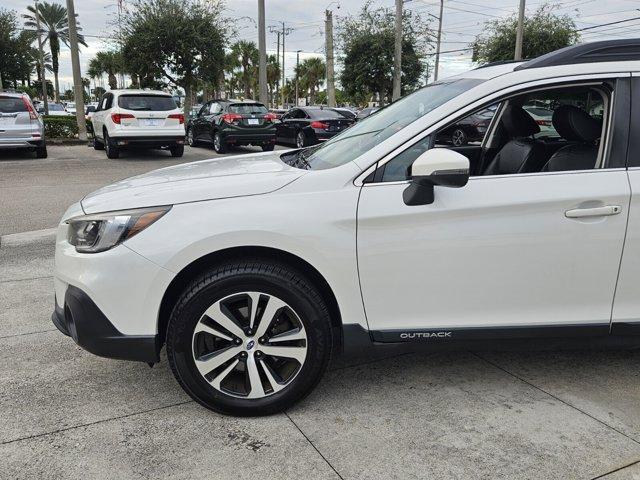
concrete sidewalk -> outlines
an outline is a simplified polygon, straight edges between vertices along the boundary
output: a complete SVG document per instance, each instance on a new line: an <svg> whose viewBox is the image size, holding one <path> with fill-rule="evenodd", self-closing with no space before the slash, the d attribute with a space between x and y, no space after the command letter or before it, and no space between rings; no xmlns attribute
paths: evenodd
<svg viewBox="0 0 640 480"><path fill-rule="evenodd" d="M387 358L366 358L334 361L327 375L310 397L284 414L266 418L244 419L219 416L190 401L174 380L164 360L152 370L144 364L102 359L83 351L54 328L49 319L53 303L51 275L53 242L37 239L30 243L0 247L0 364L5 365L0 374L0 457L0 478L290 478L397 479L418 478L593 478L617 470L612 478L631 478L639 473L637 465L618 470L640 460L640 354L627 352L515 353L406 353Z"/></svg>

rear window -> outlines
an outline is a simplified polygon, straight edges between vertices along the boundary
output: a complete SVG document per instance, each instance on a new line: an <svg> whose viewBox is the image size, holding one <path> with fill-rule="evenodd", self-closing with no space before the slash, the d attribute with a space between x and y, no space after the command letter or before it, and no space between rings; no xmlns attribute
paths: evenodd
<svg viewBox="0 0 640 480"><path fill-rule="evenodd" d="M334 110L328 109L309 109L305 111L307 112L311 118L322 119L340 119L345 118L344 116Z"/></svg>
<svg viewBox="0 0 640 480"><path fill-rule="evenodd" d="M229 105L228 110L231 113L246 115L251 114L264 114L269 113L267 109L264 105L260 104L244 104L233 104Z"/></svg>
<svg viewBox="0 0 640 480"><path fill-rule="evenodd" d="M27 107L21 98L5 97L0 97L0 113L5 113L26 112L28 111Z"/></svg>
<svg viewBox="0 0 640 480"><path fill-rule="evenodd" d="M49 111L64 111L64 107L60 104L50 103L48 106Z"/></svg>
<svg viewBox="0 0 640 480"><path fill-rule="evenodd" d="M139 111L166 111L173 110L177 108L175 101L171 96L149 95L121 95L118 100L118 104L120 108Z"/></svg>

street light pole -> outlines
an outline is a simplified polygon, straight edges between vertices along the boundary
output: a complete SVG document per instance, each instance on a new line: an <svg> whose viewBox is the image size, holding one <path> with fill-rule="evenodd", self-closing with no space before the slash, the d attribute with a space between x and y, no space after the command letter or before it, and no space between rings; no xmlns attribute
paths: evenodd
<svg viewBox="0 0 640 480"><path fill-rule="evenodd" d="M265 20L265 0L258 0L258 21L259 37L258 41L259 45L259 101L265 105L268 105L267 71L266 39Z"/></svg>
<svg viewBox="0 0 640 480"><path fill-rule="evenodd" d="M302 50L297 50L296 53L296 71L295 82L296 80L295 87L295 106L299 106L299 55Z"/></svg>
<svg viewBox="0 0 640 480"><path fill-rule="evenodd" d="M440 61L441 41L442 30L443 14L444 0L440 0L440 5L439 22L437 38L436 57L435 61L434 74L434 82L438 80L439 66Z"/></svg>
<svg viewBox="0 0 640 480"><path fill-rule="evenodd" d="M524 17L525 11L525 0L520 0L518 20L517 28L516 41L515 51L514 56L514 60L522 60L523 40Z"/></svg>
<svg viewBox="0 0 640 480"><path fill-rule="evenodd" d="M327 8L325 12L326 17L325 22L326 60L327 86L327 105L330 107L336 107L334 71L334 58L333 35L333 12Z"/></svg>
<svg viewBox="0 0 640 480"><path fill-rule="evenodd" d="M87 133L85 120L84 95L84 88L82 82L79 57L78 41L76 19L74 4L73 0L67 0L67 9L69 29L69 38L71 54L74 88L74 98L76 106L76 118L78 126L78 136L80 140L87 141Z"/></svg>
<svg viewBox="0 0 640 480"><path fill-rule="evenodd" d="M395 101L399 99L401 95L401 70L402 66L401 62L402 58L402 30L403 0L395 0L396 9L395 16L395 34L394 57L393 89L392 97L392 101Z"/></svg>
<svg viewBox="0 0 640 480"><path fill-rule="evenodd" d="M37 35L40 64L40 69L41 85L44 107L45 116L49 114L48 101L47 88L45 76L45 64L44 59L43 44L41 36L40 20L39 7L38 0L35 0L36 20Z"/></svg>

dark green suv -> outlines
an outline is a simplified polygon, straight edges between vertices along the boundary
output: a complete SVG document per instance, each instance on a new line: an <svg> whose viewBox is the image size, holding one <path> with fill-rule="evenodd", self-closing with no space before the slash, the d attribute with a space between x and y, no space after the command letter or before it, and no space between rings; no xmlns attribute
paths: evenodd
<svg viewBox="0 0 640 480"><path fill-rule="evenodd" d="M270 151L274 149L276 137L275 123L277 119L275 114L269 112L265 105L252 101L214 100L203 105L196 117L191 119L187 126L187 141L190 146L196 146L201 143L212 143L217 153L225 153L229 146L251 145L261 146L264 151Z"/></svg>

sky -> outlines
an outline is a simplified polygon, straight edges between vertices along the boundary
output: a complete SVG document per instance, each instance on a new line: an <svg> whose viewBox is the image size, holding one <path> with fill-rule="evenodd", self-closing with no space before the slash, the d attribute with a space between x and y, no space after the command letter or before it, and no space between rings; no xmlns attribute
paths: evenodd
<svg viewBox="0 0 640 480"><path fill-rule="evenodd" d="M357 13L362 7L364 0L266 0L267 27L274 27L285 22L286 27L292 29L285 42L285 73L290 77L296 61L296 51L301 50L300 59L324 55L324 12L327 8L333 11L334 23L338 23L340 18ZM482 30L485 22L512 14L518 9L519 0L444 0L442 48L440 78L460 73L473 68L470 51L456 51L466 48ZM558 7L556 11L570 15L581 32L583 41L640 37L640 0L554 0L550 2ZM117 0L75 0L75 8L88 46L81 49L81 63L83 73L91 57L98 51L109 48L117 23ZM233 21L239 38L257 42L257 0L227 0L225 15ZM405 8L412 10L431 20L430 28L437 29L437 17L439 13L440 0L405 0ZM60 75L61 91L66 90L72 84L70 55L68 49L63 46L60 57ZM21 15L32 1L24 0L2 0L2 7L14 10ZM276 35L267 29L267 52L276 54ZM373 0L373 5L394 8L394 0ZM540 0L527 0L527 11L534 10L545 1ZM601 27L597 25L636 18L630 21ZM51 2L66 4L65 0L47 0ZM123 0L126 9L132 2Z"/></svg>

